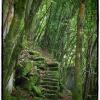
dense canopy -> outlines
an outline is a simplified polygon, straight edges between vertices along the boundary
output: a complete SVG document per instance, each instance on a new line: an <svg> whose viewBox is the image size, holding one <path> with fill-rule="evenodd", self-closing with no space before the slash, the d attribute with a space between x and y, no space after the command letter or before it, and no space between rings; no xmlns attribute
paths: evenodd
<svg viewBox="0 0 100 100"><path fill-rule="evenodd" d="M97 100L97 71L97 12L97 0L3 0L3 59L3 94L4 100Z"/></svg>

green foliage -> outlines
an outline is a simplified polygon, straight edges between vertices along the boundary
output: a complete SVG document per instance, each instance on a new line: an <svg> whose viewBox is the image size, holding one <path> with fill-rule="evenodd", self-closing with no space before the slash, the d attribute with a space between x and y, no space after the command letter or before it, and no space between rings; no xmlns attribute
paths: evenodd
<svg viewBox="0 0 100 100"><path fill-rule="evenodd" d="M40 53L36 51L29 51L29 54L34 56L37 55L35 56L40 56Z"/></svg>
<svg viewBox="0 0 100 100"><path fill-rule="evenodd" d="M36 96L38 96L42 97L41 89L42 88L38 86L39 84L40 77L38 71L38 70L47 68L47 65L45 61L46 58L42 57L42 56L38 51L32 51L38 47L40 47L45 51L43 52L48 51L47 53L49 53L56 59L60 62L60 71L62 72L57 73L53 73L55 77L59 77L60 75L60 86L62 90L63 88L64 82L65 80L64 73L67 73L65 69L71 65L75 66L75 61L76 51L75 53L76 45L76 40L77 26L78 20L77 20L79 9L80 0L15 0L13 1L14 11L14 15L9 31L4 40L3 47L4 51L3 55L4 59L3 64L3 76L4 74L3 86L6 87L9 78L12 72L15 69L15 65L20 71L16 78L20 77L21 78L22 77L26 79L26 83L23 85L23 89L33 92ZM83 78L82 83L84 83L85 79L86 72L87 70L87 66L89 66L88 62L89 62L91 66L89 67L93 72L97 74L96 67L97 69L97 62L96 64L97 58L96 60L97 55L95 55L97 52L97 46L93 46L95 45L95 41L97 37L96 30L97 32L97 8L97 1L89 0L85 2L86 7L85 14L85 18L83 27L82 46L82 61L80 70L75 74L79 73L84 76L81 77ZM27 59L20 63L17 63L19 53L20 54L21 49L26 49L30 55L30 58ZM4 15L3 13L4 17L5 18L9 9L8 8L9 5L7 0L4 0L3 9ZM75 93L76 97L80 95L80 88L83 88L78 81L79 87L76 87L79 91ZM95 76L90 76L92 77L96 77L91 80L95 83L97 83L94 81L98 78ZM24 100L25 98L19 96L18 100ZM41 100L41 98L37 97L35 97L34 100ZM91 54L91 49L93 53L89 56L88 52L90 52ZM12 97L8 97L12 100L16 99ZM93 89L97 86L93 85ZM96 100L95 96L93 99ZM92 88L91 85L90 88Z"/></svg>
<svg viewBox="0 0 100 100"><path fill-rule="evenodd" d="M30 50L26 51L31 55L32 58L33 56L33 59L28 59L21 62L17 64L16 69L20 70L19 71L19 73L20 74L16 75L16 79L19 78L24 78L26 80L23 84L22 88L25 90L32 92L34 92L32 93L36 96L42 96L42 91L41 93L42 89L43 88L39 87L40 76L38 72L38 69L45 68L47 67L45 66L47 66L43 57L40 56L42 55L38 52ZM55 74L58 76L58 74L54 73ZM20 83L19 86L20 88Z"/></svg>
<svg viewBox="0 0 100 100"><path fill-rule="evenodd" d="M23 67L23 70L22 75L24 75L25 76L29 71L30 73L30 71L33 66L33 62L31 61L26 62L26 61L22 63Z"/></svg>
<svg viewBox="0 0 100 100"><path fill-rule="evenodd" d="M43 98L39 97L34 97L34 100L43 100Z"/></svg>
<svg viewBox="0 0 100 100"><path fill-rule="evenodd" d="M28 48L27 38L24 34L22 44L22 48L27 49L28 49Z"/></svg>
<svg viewBox="0 0 100 100"><path fill-rule="evenodd" d="M39 77L36 73L35 75L28 77L28 79L25 85L24 84L24 89L29 90L27 91L32 91L35 85L36 87L39 81ZM37 91L33 92L34 93Z"/></svg>
<svg viewBox="0 0 100 100"><path fill-rule="evenodd" d="M33 86L32 92L33 90L34 94L35 92L37 96L42 96L42 91L41 93L42 88L38 86Z"/></svg>
<svg viewBox="0 0 100 100"><path fill-rule="evenodd" d="M17 100L16 97L8 96L4 99L7 100ZM24 99L19 99L22 100Z"/></svg>
<svg viewBox="0 0 100 100"><path fill-rule="evenodd" d="M17 13L20 18L23 14L24 13L26 0L14 0L14 5L15 13Z"/></svg>

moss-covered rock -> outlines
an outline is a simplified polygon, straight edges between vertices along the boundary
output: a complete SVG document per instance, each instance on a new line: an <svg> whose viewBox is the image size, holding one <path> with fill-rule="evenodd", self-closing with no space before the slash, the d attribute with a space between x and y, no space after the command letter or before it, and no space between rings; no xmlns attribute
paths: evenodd
<svg viewBox="0 0 100 100"><path fill-rule="evenodd" d="M39 81L39 76L40 75L36 74L32 76L29 76L27 82L24 87L24 89L26 89L30 91L32 90L34 86L38 85Z"/></svg>
<svg viewBox="0 0 100 100"><path fill-rule="evenodd" d="M21 61L17 66L20 71L18 72L21 72L17 75L19 75L19 78L24 78L25 80L26 81L22 84L24 85L19 87L24 88L22 89L26 90L33 93L35 95L33 96L40 97L42 98L43 94L42 95L43 91L43 87L40 86L40 82L43 77L44 77L47 70L49 70L48 73L48 78L53 76L53 78L57 79L59 78L59 74L58 71L51 71L50 68L54 68L58 67L58 63L55 62L54 64L53 62L48 65L46 61L46 58L43 57L42 54L36 51L28 50L24 50L21 54L20 60L21 58L24 59L24 57L28 58L26 61L26 59ZM37 99L37 98L36 98L33 100ZM26 57L25 55L26 53ZM38 98L38 99L38 100L40 99ZM18 79L18 76L17 77Z"/></svg>
<svg viewBox="0 0 100 100"><path fill-rule="evenodd" d="M27 75L27 72L28 74L31 70L33 66L33 62L31 61L26 61L28 62L24 62L22 63L23 67L23 72L22 73L24 76Z"/></svg>
<svg viewBox="0 0 100 100"><path fill-rule="evenodd" d="M40 56L40 53L36 51L33 51L29 50L29 52L28 50L29 54L34 56L35 55Z"/></svg>
<svg viewBox="0 0 100 100"><path fill-rule="evenodd" d="M33 66L33 62L31 61L25 61L17 65L16 70L16 76L26 76L31 70Z"/></svg>

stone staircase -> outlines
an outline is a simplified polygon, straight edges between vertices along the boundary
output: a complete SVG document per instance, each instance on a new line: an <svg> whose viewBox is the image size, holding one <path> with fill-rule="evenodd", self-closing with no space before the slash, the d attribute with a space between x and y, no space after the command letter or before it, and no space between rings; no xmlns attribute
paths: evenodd
<svg viewBox="0 0 100 100"><path fill-rule="evenodd" d="M45 75L43 79L41 80L40 85L43 89L42 93L43 92L44 99L47 100L58 100L59 85L59 67L58 63L54 62L55 63L51 63L47 64L47 70Z"/></svg>

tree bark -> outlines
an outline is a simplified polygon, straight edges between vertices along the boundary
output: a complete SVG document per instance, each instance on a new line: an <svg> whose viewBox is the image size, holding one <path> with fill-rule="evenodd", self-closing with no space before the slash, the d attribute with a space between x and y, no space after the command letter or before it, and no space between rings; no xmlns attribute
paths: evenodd
<svg viewBox="0 0 100 100"><path fill-rule="evenodd" d="M74 100L82 100L82 82L81 73L80 72L82 71L80 71L82 60L82 44L83 32L82 28L83 30L83 23L84 19L85 7L84 1L81 0L80 2L80 6L79 11L78 18L77 22L78 20L77 26L77 30L76 37L77 35L76 40L76 50L75 65L75 86L73 90L73 96Z"/></svg>
<svg viewBox="0 0 100 100"><path fill-rule="evenodd" d="M3 90L5 91L3 91L5 94L7 84L11 74L13 71L14 66L15 68L15 64L10 66L10 61L11 63L12 55L13 53L17 43L17 39L20 34L19 34L21 31L23 27L23 23L22 23L24 15L25 8L26 2L26 0L17 0L19 1L14 1L14 13L15 11L14 16L12 22L10 26L9 31L5 38L3 42L3 50L4 48L3 55ZM17 60L15 59L13 59L13 60Z"/></svg>
<svg viewBox="0 0 100 100"><path fill-rule="evenodd" d="M33 16L29 16L28 18L29 18L26 22L24 20L25 16L25 12L27 8L26 7L26 1L28 0L17 0L17 1L15 0L14 3L14 17L13 19L8 33L4 40L3 45L4 50L3 55L4 59L3 57L4 61L3 59L3 67L4 65L3 70L3 91L4 89L4 92L6 87L11 74L14 70L15 65L18 55L19 54L21 49L20 47L22 43L23 34L24 35L26 35L25 31L26 25L28 22L29 21L30 17L34 17L35 14L37 10L35 10L39 8L39 6L35 6L37 7L35 8L30 12L34 12ZM31 25L27 26L30 28Z"/></svg>
<svg viewBox="0 0 100 100"><path fill-rule="evenodd" d="M5 12L3 13L3 39L5 39L5 38L8 32L9 32L9 30L14 14L13 0L8 0L8 1L6 1L3 3L3 12ZM5 7L6 5L7 7ZM7 3L7 4L4 3ZM9 4L7 5L7 4Z"/></svg>
<svg viewBox="0 0 100 100"><path fill-rule="evenodd" d="M86 73L84 85L83 98L83 100L87 100L89 92L90 92L89 87L90 89L91 79L91 75L94 75L91 73L91 69L92 65L91 67L92 63L93 55L93 51L96 50L94 49L98 47L96 47L97 43L97 36L94 42L93 39L93 35L92 37L90 33L89 36L91 36L88 41L88 47L87 52L87 56L86 69Z"/></svg>

